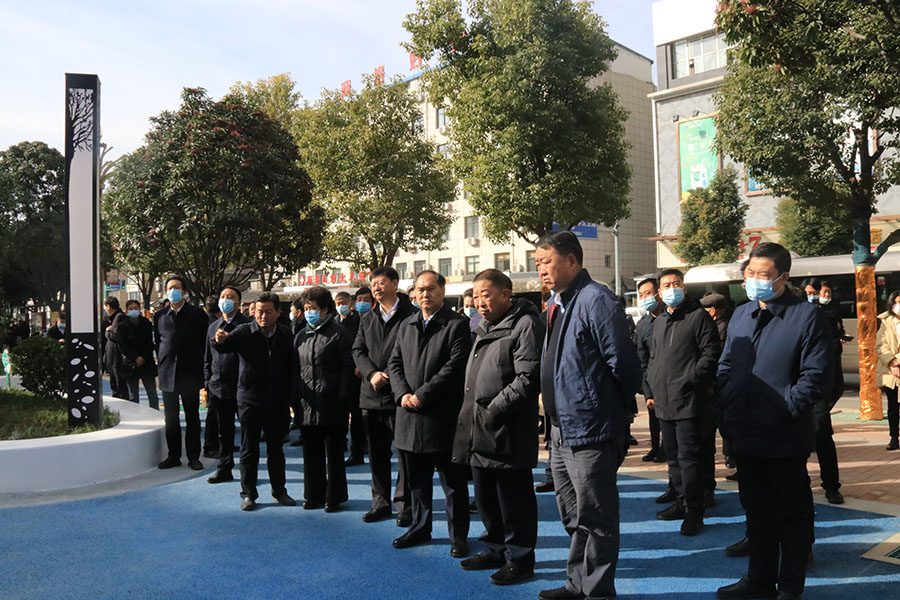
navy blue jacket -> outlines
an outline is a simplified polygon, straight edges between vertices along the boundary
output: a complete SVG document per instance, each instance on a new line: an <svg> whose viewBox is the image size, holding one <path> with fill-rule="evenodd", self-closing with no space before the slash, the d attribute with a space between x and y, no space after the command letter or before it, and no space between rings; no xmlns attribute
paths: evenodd
<svg viewBox="0 0 900 600"><path fill-rule="evenodd" d="M607 441L626 434L626 414L642 384L642 369L630 335L625 312L618 299L609 288L593 281L586 269L582 270L569 287L573 294L565 307L560 324L560 339L555 356L546 356L547 344L545 340L543 360L553 360L555 401L563 446L576 447ZM551 338L548 332L544 340Z"/></svg>
<svg viewBox="0 0 900 600"><path fill-rule="evenodd" d="M787 457L808 456L815 447L813 405L828 394L831 385L832 341L823 313L813 305L786 290L762 310L757 302L749 302L737 308L730 321L725 345L718 364L717 380L722 429L738 455L769 457Z"/></svg>
<svg viewBox="0 0 900 600"><path fill-rule="evenodd" d="M232 400L236 399L239 373L239 358L237 354L231 353L221 353L214 346L214 340L216 331L221 328L230 333L238 326L249 322L250 318L237 311L231 322L227 323L224 316L212 321L208 328L204 364L204 376L206 389L216 397Z"/></svg>
<svg viewBox="0 0 900 600"><path fill-rule="evenodd" d="M203 367L205 348L205 338L208 326L208 317L202 309L185 302L177 313L169 306L154 315L154 328L158 361L159 386L163 392L195 393L204 386Z"/></svg>

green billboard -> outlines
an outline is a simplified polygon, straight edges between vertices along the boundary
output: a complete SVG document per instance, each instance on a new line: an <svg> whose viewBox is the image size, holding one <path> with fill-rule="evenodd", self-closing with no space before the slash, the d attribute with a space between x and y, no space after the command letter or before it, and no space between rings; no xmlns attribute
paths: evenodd
<svg viewBox="0 0 900 600"><path fill-rule="evenodd" d="M704 117L678 123L681 201L686 200L689 192L693 189L708 186L719 167L719 160L714 144L716 133L715 117Z"/></svg>

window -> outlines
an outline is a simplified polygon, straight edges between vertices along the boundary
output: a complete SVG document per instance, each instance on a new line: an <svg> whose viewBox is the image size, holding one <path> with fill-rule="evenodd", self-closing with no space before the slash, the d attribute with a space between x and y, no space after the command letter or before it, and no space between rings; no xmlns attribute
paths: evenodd
<svg viewBox="0 0 900 600"><path fill-rule="evenodd" d="M142 308L143 306L143 300L142 293L140 292L129 292L128 295L128 300L136 300L142 303Z"/></svg>
<svg viewBox="0 0 900 600"><path fill-rule="evenodd" d="M529 251L526 255L526 270L529 272L537 272L536 266L535 251Z"/></svg>
<svg viewBox="0 0 900 600"><path fill-rule="evenodd" d="M449 148L449 144L445 143L446 144L441 144L437 146L437 150L440 155L445 158L448 156L449 151L448 146Z"/></svg>
<svg viewBox="0 0 900 600"><path fill-rule="evenodd" d="M436 127L445 127L447 124L446 107L438 107L436 110Z"/></svg>
<svg viewBox="0 0 900 600"><path fill-rule="evenodd" d="M466 216L465 219L465 234L466 238L475 238L479 237L479 218L476 216Z"/></svg>
<svg viewBox="0 0 900 600"><path fill-rule="evenodd" d="M413 127L416 134L420 134L424 132L425 126L424 115L420 115L416 120Z"/></svg>
<svg viewBox="0 0 900 600"><path fill-rule="evenodd" d="M499 253L495 255L495 268L500 271L508 272L510 269L510 253Z"/></svg>
<svg viewBox="0 0 900 600"><path fill-rule="evenodd" d="M465 258L466 264L466 275L476 275L479 271L479 256L468 256Z"/></svg>
<svg viewBox="0 0 900 600"><path fill-rule="evenodd" d="M417 260L419 261L414 261L413 265L413 269L415 276L425 270L426 262L425 260Z"/></svg>
<svg viewBox="0 0 900 600"><path fill-rule="evenodd" d="M450 277L452 273L452 258L443 258L439 260L439 273L445 277Z"/></svg>
<svg viewBox="0 0 900 600"><path fill-rule="evenodd" d="M405 263L397 263L395 267L399 274L401 278L406 278L407 276L406 272L407 270L407 264Z"/></svg>
<svg viewBox="0 0 900 600"><path fill-rule="evenodd" d="M684 77L726 66L726 52L727 46L723 34L712 33L700 37L677 42L673 45L672 54L672 62L674 69L674 78Z"/></svg>
<svg viewBox="0 0 900 600"><path fill-rule="evenodd" d="M611 267L611 255L605 255L604 258L604 265L607 269Z"/></svg>
<svg viewBox="0 0 900 600"><path fill-rule="evenodd" d="M445 242L450 240L450 227L448 226L446 230L444 232L441 237L441 241Z"/></svg>

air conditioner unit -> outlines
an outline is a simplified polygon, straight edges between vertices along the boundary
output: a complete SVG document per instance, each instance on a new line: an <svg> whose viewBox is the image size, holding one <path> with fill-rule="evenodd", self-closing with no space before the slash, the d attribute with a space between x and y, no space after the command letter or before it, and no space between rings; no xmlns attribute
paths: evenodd
<svg viewBox="0 0 900 600"><path fill-rule="evenodd" d="M467 238L467 241L470 246L474 247L478 247L480 244L480 238L474 237L470 238Z"/></svg>
<svg viewBox="0 0 900 600"><path fill-rule="evenodd" d="M418 250L416 248L412 248L407 250L407 253L412 255L417 254Z"/></svg>
<svg viewBox="0 0 900 600"><path fill-rule="evenodd" d="M455 271L455 275L457 276L461 276L465 274L463 269L456 269Z"/></svg>
<svg viewBox="0 0 900 600"><path fill-rule="evenodd" d="M440 126L438 129L439 133L446 136L447 128L446 126Z"/></svg>

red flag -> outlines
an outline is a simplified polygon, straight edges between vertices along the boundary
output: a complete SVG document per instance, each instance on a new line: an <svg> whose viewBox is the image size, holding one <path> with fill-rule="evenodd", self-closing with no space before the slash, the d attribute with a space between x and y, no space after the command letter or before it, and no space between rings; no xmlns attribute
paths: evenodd
<svg viewBox="0 0 900 600"><path fill-rule="evenodd" d="M384 83L385 77L385 68L383 65L375 68L374 73L374 81L375 85L380 85Z"/></svg>
<svg viewBox="0 0 900 600"><path fill-rule="evenodd" d="M413 53L409 53L410 71L422 67L422 61L421 57L417 56Z"/></svg>

